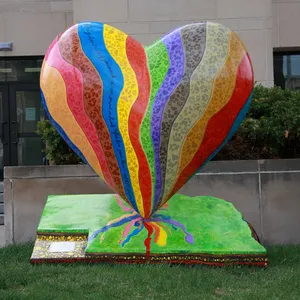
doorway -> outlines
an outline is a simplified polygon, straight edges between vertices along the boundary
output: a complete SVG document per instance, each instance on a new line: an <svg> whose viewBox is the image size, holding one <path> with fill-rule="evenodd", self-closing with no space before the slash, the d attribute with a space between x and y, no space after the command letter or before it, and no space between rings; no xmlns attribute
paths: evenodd
<svg viewBox="0 0 300 300"><path fill-rule="evenodd" d="M5 166L14 166L37 165L43 164L43 145L41 139L36 133L37 123L45 118L45 114L41 100L39 82L39 75L41 60L40 58L37 65L36 60L23 59L19 60L14 60L6 62L6 64L2 69L0 61L0 182L3 178L3 170ZM3 80L4 73L9 80ZM12 82L12 78L17 79ZM18 73L14 75L11 73Z"/></svg>

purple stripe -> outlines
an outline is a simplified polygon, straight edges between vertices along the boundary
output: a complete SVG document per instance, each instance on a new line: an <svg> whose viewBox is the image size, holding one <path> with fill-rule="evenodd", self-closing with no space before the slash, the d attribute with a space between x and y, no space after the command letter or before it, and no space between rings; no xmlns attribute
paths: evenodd
<svg viewBox="0 0 300 300"><path fill-rule="evenodd" d="M171 219L169 220L165 219L161 219L153 218L155 219L151 219L148 221L155 222L162 222L166 223L171 224L182 229L186 236L185 238L188 243L193 244L194 244L194 239L193 235L189 233L184 225L177 221Z"/></svg>
<svg viewBox="0 0 300 300"><path fill-rule="evenodd" d="M171 34L163 38L162 40L165 45L166 46L170 62L170 66L165 79L158 92L154 100L152 115L151 126L151 134L153 143L154 151L155 164L156 174L156 178L154 200L154 204L152 209L155 209L160 196L162 185L162 174L160 162L160 136L163 114L164 108L170 97L175 89L179 84L184 74L184 52L181 37L180 30L176 30Z"/></svg>

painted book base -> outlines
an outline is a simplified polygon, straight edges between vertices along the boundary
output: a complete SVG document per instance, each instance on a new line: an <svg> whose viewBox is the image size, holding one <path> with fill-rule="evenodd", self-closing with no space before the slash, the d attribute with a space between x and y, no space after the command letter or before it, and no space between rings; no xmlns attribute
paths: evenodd
<svg viewBox="0 0 300 300"><path fill-rule="evenodd" d="M56 262L75 262L79 261L92 262L133 263L166 263L205 264L219 266L231 264L259 266L266 267L268 262L266 249L261 245L253 228L246 222L232 204L223 200L207 196L192 197L176 194L164 207L147 220L142 219L116 195L86 195L50 196L44 209L38 229L37 237L31 259L31 263Z"/></svg>

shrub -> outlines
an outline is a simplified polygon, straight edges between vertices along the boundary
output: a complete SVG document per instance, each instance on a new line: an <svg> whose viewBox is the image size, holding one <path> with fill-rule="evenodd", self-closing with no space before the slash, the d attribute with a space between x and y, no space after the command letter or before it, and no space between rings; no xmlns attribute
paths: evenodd
<svg viewBox="0 0 300 300"><path fill-rule="evenodd" d="M267 88L260 86L256 86L254 90L253 99L249 112L246 118L235 135L220 152L215 159L248 159L271 158L300 158L300 93L289 90L283 90L279 87Z"/></svg>
<svg viewBox="0 0 300 300"><path fill-rule="evenodd" d="M45 149L46 157L49 162L49 164L54 165L74 164L78 164L82 162L81 160L72 150L68 145L61 137L52 124L49 120L45 120L38 123L37 128L37 132L41 137L45 145Z"/></svg>
<svg viewBox="0 0 300 300"><path fill-rule="evenodd" d="M261 86L256 86L254 90L253 99L248 115L237 132L227 144L213 160L267 159L278 158L300 158L300 92L296 92L289 90L283 90L278 87L268 88ZM46 146L46 157L51 164L77 164L82 162L63 140L48 120L38 123L38 134L40 134Z"/></svg>

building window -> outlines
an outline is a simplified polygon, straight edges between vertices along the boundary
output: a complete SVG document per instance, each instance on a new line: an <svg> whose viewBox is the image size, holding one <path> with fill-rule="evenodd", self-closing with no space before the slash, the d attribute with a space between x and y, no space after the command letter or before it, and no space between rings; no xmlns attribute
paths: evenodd
<svg viewBox="0 0 300 300"><path fill-rule="evenodd" d="M36 132L38 121L45 120L45 113L41 98L39 80L43 57L20 57L18 58L0 58L0 120L1 126L0 130L3 130L2 138L0 142L0 182L3 177L3 167L14 165L38 165L43 164L43 152L44 146L40 138Z"/></svg>
<svg viewBox="0 0 300 300"><path fill-rule="evenodd" d="M14 58L10 59L0 58L0 84L3 82L29 82L38 83L39 81L40 73L43 60L43 57L36 58L32 58Z"/></svg>
<svg viewBox="0 0 300 300"><path fill-rule="evenodd" d="M274 82L276 86L280 86L283 89L300 90L300 52L281 52L283 53L277 52L279 53L274 53Z"/></svg>

